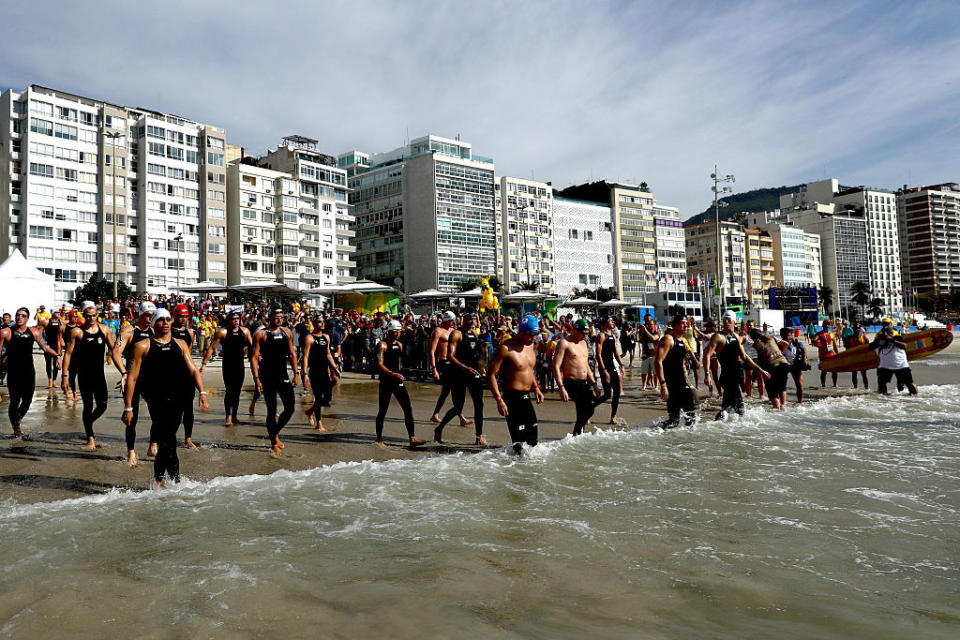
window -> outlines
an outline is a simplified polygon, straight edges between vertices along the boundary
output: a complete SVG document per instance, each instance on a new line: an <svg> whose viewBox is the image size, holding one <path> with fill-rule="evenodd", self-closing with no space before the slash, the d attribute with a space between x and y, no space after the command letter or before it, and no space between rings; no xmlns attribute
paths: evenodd
<svg viewBox="0 0 960 640"><path fill-rule="evenodd" d="M262 273L274 274L275 270L275 265L272 263L261 263L261 269Z"/></svg>
<svg viewBox="0 0 960 640"><path fill-rule="evenodd" d="M213 137L207 139L207 143L208 147L215 149L224 150L224 140L217 138L211 138Z"/></svg>
<svg viewBox="0 0 960 640"><path fill-rule="evenodd" d="M78 130L77 127L69 125L65 125L57 123L54 129L56 138L74 141L77 141L77 134Z"/></svg>
<svg viewBox="0 0 960 640"><path fill-rule="evenodd" d="M225 247L224 243L216 242L208 242L208 253L216 255L225 255Z"/></svg>
<svg viewBox="0 0 960 640"><path fill-rule="evenodd" d="M208 200L216 202L225 202L225 192L213 190L208 190L207 193Z"/></svg>
<svg viewBox="0 0 960 640"><path fill-rule="evenodd" d="M147 125L147 136L161 139L165 139L165 130L161 127L151 125Z"/></svg>
<svg viewBox="0 0 960 640"><path fill-rule="evenodd" d="M242 215L243 219L250 220L257 220L257 213L255 210L247 209L242 209Z"/></svg>
<svg viewBox="0 0 960 640"><path fill-rule="evenodd" d="M43 239L53 239L53 227L29 225L29 237Z"/></svg>
<svg viewBox="0 0 960 640"><path fill-rule="evenodd" d="M171 159L183 161L184 159L184 151L182 148L170 146L166 146L166 157Z"/></svg>
<svg viewBox="0 0 960 640"><path fill-rule="evenodd" d="M218 185L225 185L225 174L208 171L207 174L208 180L211 184ZM251 176L244 176L245 179Z"/></svg>
<svg viewBox="0 0 960 640"><path fill-rule="evenodd" d="M163 165L151 163L148 163L148 174L164 177L166 176L166 167Z"/></svg>
<svg viewBox="0 0 960 640"><path fill-rule="evenodd" d="M270 213L262 212L261 215L261 219L263 223L273 224L275 222L275 218L274 214Z"/></svg>
<svg viewBox="0 0 960 640"><path fill-rule="evenodd" d="M49 165L30 162L30 174L42 177L52 178L54 175L54 169L53 165Z"/></svg>
<svg viewBox="0 0 960 640"><path fill-rule="evenodd" d="M579 239L579 234L578 230L574 229L570 229L569 231L568 229L568 239ZM584 281L581 283L585 284L586 282Z"/></svg>
<svg viewBox="0 0 960 640"><path fill-rule="evenodd" d="M55 149L53 145L45 144L34 142L30 142L29 149L31 153L35 153L39 155L54 156L55 153Z"/></svg>
<svg viewBox="0 0 960 640"><path fill-rule="evenodd" d="M251 244L242 244L242 253L245 255L256 255L258 252L256 246Z"/></svg>
<svg viewBox="0 0 960 640"><path fill-rule="evenodd" d="M275 253L273 247L267 246L262 246L261 249L261 255L265 257L274 257Z"/></svg>
<svg viewBox="0 0 960 640"><path fill-rule="evenodd" d="M78 179L77 175L77 171L73 169L67 169L60 167L56 167L56 178L76 182Z"/></svg>
<svg viewBox="0 0 960 640"><path fill-rule="evenodd" d="M214 219L225 219L225 210L222 208L218 208L210 207L207 209L208 213L208 217Z"/></svg>
<svg viewBox="0 0 960 640"><path fill-rule="evenodd" d="M54 112L53 104L31 99L30 104L30 109L31 113L52 117Z"/></svg>
<svg viewBox="0 0 960 640"><path fill-rule="evenodd" d="M207 164L216 166L221 167L225 167L224 160L225 156L223 154L211 152L207 152Z"/></svg>
<svg viewBox="0 0 960 640"><path fill-rule="evenodd" d="M53 126L52 122L36 118L31 118L30 132L38 133L46 135L53 136Z"/></svg>
<svg viewBox="0 0 960 640"><path fill-rule="evenodd" d="M243 271L257 271L257 263L253 261L243 261Z"/></svg>
<svg viewBox="0 0 960 640"><path fill-rule="evenodd" d="M148 142L148 154L163 157L165 154L165 147L162 143Z"/></svg>

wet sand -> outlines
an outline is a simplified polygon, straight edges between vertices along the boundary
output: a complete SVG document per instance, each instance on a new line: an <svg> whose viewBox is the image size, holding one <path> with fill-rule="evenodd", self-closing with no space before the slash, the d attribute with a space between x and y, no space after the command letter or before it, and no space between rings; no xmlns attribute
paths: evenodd
<svg viewBox="0 0 960 640"><path fill-rule="evenodd" d="M393 402L383 431L387 449L375 445L377 382L366 375L348 373L334 392L333 406L324 412L325 434L313 430L303 412L313 402L298 386L295 416L280 434L286 447L280 459L270 454L266 437L264 403L258 402L254 416L245 415L253 392L249 373L241 400L241 418L247 425L224 428L219 360L207 367L204 378L211 405L207 414L197 411L193 437L200 449L179 448L182 474L199 482L221 476L268 474L281 470L301 470L345 461L380 460L480 451L474 443L474 426L460 427L457 419L444 429L445 444L432 443L434 424L428 420L440 389L438 385L408 382L416 423L416 437L432 442L413 451L408 446L400 408ZM112 366L106 375L111 392L107 412L94 426L99 449L85 450L80 404L65 400L60 390L50 395L45 387L43 359L37 356L38 385L30 411L23 422L24 438L12 438L4 386L0 414L0 501L31 503L99 494L115 488L139 490L148 488L152 474L152 458L145 458L150 418L142 405L136 450L142 461L137 468L127 467L121 397L112 389L118 378ZM665 414L665 405L653 391L639 391L639 359L626 373L620 413L628 428L649 427ZM960 384L960 341L955 341L949 348L931 358L911 364L917 384ZM571 432L574 415L573 405L561 403L555 393L549 393L543 406L537 407L542 442L562 438ZM830 396L865 393L852 388L849 374L839 374L839 388L820 389L815 352L807 348L813 369L804 375L805 392L808 402ZM485 396L484 433L489 446L504 446L509 443L505 424L488 392ZM608 403L598 408L593 428L625 428L607 425L611 410ZM714 398L701 405L704 418L709 419L719 408ZM788 411L795 401L793 381L788 384ZM765 404L754 393L748 405ZM876 372L868 372L871 388L876 384ZM472 404L468 396L465 412L471 419Z"/></svg>

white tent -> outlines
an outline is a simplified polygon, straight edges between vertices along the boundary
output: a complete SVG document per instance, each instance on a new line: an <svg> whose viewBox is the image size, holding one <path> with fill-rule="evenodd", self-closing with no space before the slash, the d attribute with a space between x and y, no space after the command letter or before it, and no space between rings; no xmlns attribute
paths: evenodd
<svg viewBox="0 0 960 640"><path fill-rule="evenodd" d="M49 311L55 303L55 279L53 275L48 275L29 265L19 250L14 250L10 255L0 266L0 313L8 312L13 314L18 307L28 307L32 319L40 305L45 305Z"/></svg>

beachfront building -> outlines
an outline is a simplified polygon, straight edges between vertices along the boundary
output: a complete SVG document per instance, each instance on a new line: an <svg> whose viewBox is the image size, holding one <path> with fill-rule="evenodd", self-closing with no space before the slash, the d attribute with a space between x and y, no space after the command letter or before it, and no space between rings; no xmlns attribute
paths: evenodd
<svg viewBox="0 0 960 640"><path fill-rule="evenodd" d="M555 293L554 228L552 206L553 201L552 188L549 184L520 178L501 176L496 179L495 187L497 216L496 224L497 258L497 273L504 285L504 291L514 292L523 288L522 283L533 284L540 293Z"/></svg>
<svg viewBox="0 0 960 640"><path fill-rule="evenodd" d="M960 290L960 188L955 182L910 188L905 185L897 194L897 212L899 225L903 284L906 291L910 292L909 300L915 305L913 291L918 295L927 293L944 294Z"/></svg>
<svg viewBox="0 0 960 640"><path fill-rule="evenodd" d="M886 301L885 313L896 313L903 310L903 293L899 236L896 206L896 196L892 191L861 186L851 187L840 185L835 178L804 184L798 192L781 196L779 205L783 209L808 209L818 204L834 204L837 211L847 211L861 214L867 226L868 253L867 258L869 277L868 282L875 295Z"/></svg>
<svg viewBox="0 0 960 640"><path fill-rule="evenodd" d="M614 253L612 211L608 205L559 197L553 197L553 225L555 272L555 292L561 296L572 296L574 289L592 289L614 286Z"/></svg>
<svg viewBox="0 0 960 640"><path fill-rule="evenodd" d="M712 283L714 290L719 289L723 304L741 304L747 294L748 278L746 271L747 260L746 241L746 233L744 227L735 222L721 220L719 234L721 238L718 259L717 224L715 220L684 226L686 251L687 273L689 278Z"/></svg>
<svg viewBox="0 0 960 640"><path fill-rule="evenodd" d="M657 266L656 278L659 291L687 292L687 279L685 239L679 208L660 205L654 202L653 211L655 227L655 239Z"/></svg>
<svg viewBox="0 0 960 640"><path fill-rule="evenodd" d="M764 279L763 286L773 285L788 287L822 286L822 274L820 240L818 233L810 233L787 221L787 216L779 211L753 213L747 214L746 225L761 231L769 237L772 249L772 259L768 263L761 257ZM755 266L751 263L751 276Z"/></svg>
<svg viewBox="0 0 960 640"><path fill-rule="evenodd" d="M226 284L226 226L225 131L173 115L136 108L129 108L32 84L22 91L7 90L0 97L0 241L0 257L18 248L32 265L55 276L56 303L66 303L78 286L97 273L112 281L115 262L117 277L139 291L159 292L204 279Z"/></svg>
<svg viewBox="0 0 960 640"><path fill-rule="evenodd" d="M471 143L427 134L389 152L369 155L354 151L339 155L338 165L349 173L350 200L355 218L357 271L359 277L382 282L412 292L432 288L454 292L462 281L497 273L494 160L473 154ZM364 157L365 163L352 162Z"/></svg>
<svg viewBox="0 0 960 640"><path fill-rule="evenodd" d="M746 297L750 307L761 308L768 306L768 297L766 293L770 286L776 286L774 259L774 251L773 240L770 234L764 230L746 227L744 231L745 265L744 269L747 283L746 288Z"/></svg>

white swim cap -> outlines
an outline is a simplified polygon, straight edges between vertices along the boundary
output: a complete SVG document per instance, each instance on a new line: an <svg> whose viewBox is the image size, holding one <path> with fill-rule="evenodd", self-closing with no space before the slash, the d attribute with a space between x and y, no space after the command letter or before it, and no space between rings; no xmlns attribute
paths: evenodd
<svg viewBox="0 0 960 640"><path fill-rule="evenodd" d="M96 305L93 301L86 300L81 303L81 312L83 312L92 307L96 309Z"/></svg>
<svg viewBox="0 0 960 640"><path fill-rule="evenodd" d="M442 321L452 321L456 320L456 314L452 311L448 310L442 313Z"/></svg>
<svg viewBox="0 0 960 640"><path fill-rule="evenodd" d="M391 320L387 326L387 331L401 331L402 327L401 323L396 320Z"/></svg>
<svg viewBox="0 0 960 640"><path fill-rule="evenodd" d="M139 310L140 314L152 313L158 309L155 304L149 301L142 301L139 306Z"/></svg>
<svg viewBox="0 0 960 640"><path fill-rule="evenodd" d="M729 310L725 312L724 311L723 318L724 320L729 319L735 322L736 322L737 318L736 314L733 310Z"/></svg>
<svg viewBox="0 0 960 640"><path fill-rule="evenodd" d="M153 311L150 322L152 328L156 323L157 321L164 318L170 320L171 316L168 310L164 309L157 309Z"/></svg>

